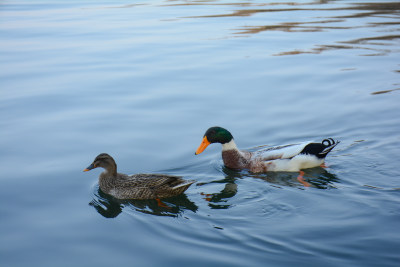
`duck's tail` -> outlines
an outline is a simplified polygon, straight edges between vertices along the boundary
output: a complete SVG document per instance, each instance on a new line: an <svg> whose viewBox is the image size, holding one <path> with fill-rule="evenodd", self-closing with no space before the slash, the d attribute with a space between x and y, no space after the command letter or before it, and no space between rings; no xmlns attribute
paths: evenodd
<svg viewBox="0 0 400 267"><path fill-rule="evenodd" d="M196 181L192 180L185 180L185 181L172 187L173 190L177 190L182 189L184 191L192 184Z"/></svg>
<svg viewBox="0 0 400 267"><path fill-rule="evenodd" d="M321 142L324 147L325 147L322 151L318 153L321 157L325 157L336 145L340 143L340 141L338 140L335 141L334 139L330 138L326 139L325 139Z"/></svg>

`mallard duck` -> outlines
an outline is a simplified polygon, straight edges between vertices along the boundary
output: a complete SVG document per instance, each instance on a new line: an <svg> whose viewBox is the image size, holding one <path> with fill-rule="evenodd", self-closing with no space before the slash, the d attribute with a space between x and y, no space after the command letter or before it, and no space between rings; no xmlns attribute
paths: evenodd
<svg viewBox="0 0 400 267"><path fill-rule="evenodd" d="M87 167L84 171L89 171L100 166L106 170L99 175L99 186L102 191L119 199L155 199L159 201L160 198L165 198L178 195L184 192L194 181L185 180L178 176L174 176L162 174L140 174L128 175L117 172L117 166L113 158L109 154L103 153L97 156L91 165Z"/></svg>
<svg viewBox="0 0 400 267"><path fill-rule="evenodd" d="M227 130L221 127L211 127L205 132L202 142L195 153L196 155L202 153L209 144L216 143L222 143L222 158L225 166L234 169L248 169L252 172L258 173L272 171L281 171L296 172L302 169L317 167L323 164L326 156L339 142L331 138L325 139L320 143L305 142L296 144L265 148L254 152L244 151L240 151L234 141L232 134Z"/></svg>

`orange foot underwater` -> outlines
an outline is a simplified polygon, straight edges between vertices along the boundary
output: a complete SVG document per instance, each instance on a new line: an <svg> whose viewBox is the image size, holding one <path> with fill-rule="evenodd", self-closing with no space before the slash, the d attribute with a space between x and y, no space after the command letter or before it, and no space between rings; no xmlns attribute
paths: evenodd
<svg viewBox="0 0 400 267"><path fill-rule="evenodd" d="M156 198L157 203L159 207L161 207L171 209L171 207L170 207L161 201L160 199Z"/></svg>
<svg viewBox="0 0 400 267"><path fill-rule="evenodd" d="M310 183L306 182L304 178L303 177L305 173L303 172L305 171L300 171L299 173L299 177L298 175L297 180L301 183L306 187L310 187L311 185Z"/></svg>
<svg viewBox="0 0 400 267"><path fill-rule="evenodd" d="M206 197L204 199L209 202L212 200L213 194L211 194L199 193L204 196Z"/></svg>

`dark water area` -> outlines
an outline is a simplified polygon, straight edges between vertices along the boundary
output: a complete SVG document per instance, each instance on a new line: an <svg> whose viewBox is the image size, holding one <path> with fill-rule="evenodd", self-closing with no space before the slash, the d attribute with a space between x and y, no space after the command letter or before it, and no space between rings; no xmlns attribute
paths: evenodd
<svg viewBox="0 0 400 267"><path fill-rule="evenodd" d="M396 1L135 1L22 1L0 1L0 184L0 266L207 266L398 266L400 262L400 104L400 3ZM331 137L342 142L327 156L325 168L306 169L304 178L312 186L306 187L297 180L298 173L283 172L259 174L231 170L222 165L220 144L212 144L201 155L193 155L206 129L215 124L229 129L241 149L255 149L260 146L286 144ZM114 157L121 173L167 173L198 181L182 195L162 200L169 208L158 206L155 200L117 200L100 191L97 180L100 170L82 173L98 153L106 152Z"/></svg>

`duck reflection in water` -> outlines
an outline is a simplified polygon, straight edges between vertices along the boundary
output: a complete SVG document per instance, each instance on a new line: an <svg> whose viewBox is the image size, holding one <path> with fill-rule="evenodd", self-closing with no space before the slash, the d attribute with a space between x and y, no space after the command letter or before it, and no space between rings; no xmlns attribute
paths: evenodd
<svg viewBox="0 0 400 267"><path fill-rule="evenodd" d="M221 180L218 180L205 183L200 183L197 185L203 185L215 183L225 183L224 187L220 192L216 193L201 193L205 200L209 202L209 207L213 209L226 209L230 208L231 205L227 204L229 198L231 198L236 195L237 191L237 185L235 182L236 178L228 176Z"/></svg>
<svg viewBox="0 0 400 267"><path fill-rule="evenodd" d="M123 200L117 199L101 191L101 189L96 185L94 192L94 196L92 200L89 205L95 208L98 213L107 218L114 218L118 216L122 211L126 207L131 208L139 212L158 216L162 216L177 217L181 216L187 210L195 212L199 209L196 204L189 200L185 194L181 194L178 196L163 199L164 206L160 206L157 201L153 199L145 200Z"/></svg>
<svg viewBox="0 0 400 267"><path fill-rule="evenodd" d="M295 187L302 189L309 187L320 189L327 189L336 188L334 184L340 180L334 174L330 173L325 169L321 167L316 167L314 168L310 168L305 171L301 171L301 175L291 172L273 172L265 174L246 174L249 176L267 181L273 185L278 187L282 186Z"/></svg>
<svg viewBox="0 0 400 267"><path fill-rule="evenodd" d="M224 174L224 179L203 183L198 183L197 185L202 186L215 183L224 183L225 185L221 191L217 193L200 193L203 195L205 200L209 202L209 207L213 209L227 209L231 206L228 202L228 199L233 197L237 194L238 188L236 181L238 179L247 179L252 178L261 179L269 183L275 187L293 187L301 189L308 187L320 189L329 189L336 188L334 184L340 180L333 174L321 167L318 167L307 169L306 172L302 172L302 180L299 180L298 173L288 172L275 172L254 174L246 170L235 170L228 168L225 166L221 166L221 170Z"/></svg>

